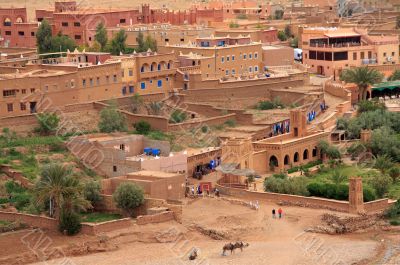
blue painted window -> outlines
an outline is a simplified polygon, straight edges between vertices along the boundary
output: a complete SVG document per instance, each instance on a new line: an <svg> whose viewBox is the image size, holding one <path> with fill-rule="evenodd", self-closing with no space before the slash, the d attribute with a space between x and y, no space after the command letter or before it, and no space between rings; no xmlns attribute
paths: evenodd
<svg viewBox="0 0 400 265"><path fill-rule="evenodd" d="M158 64L157 68L159 72L161 69L161 64Z"/></svg>
<svg viewBox="0 0 400 265"><path fill-rule="evenodd" d="M162 80L158 80L157 83L157 87L161 88L162 86Z"/></svg>
<svg viewBox="0 0 400 265"><path fill-rule="evenodd" d="M134 93L134 86L129 86L129 93Z"/></svg>
<svg viewBox="0 0 400 265"><path fill-rule="evenodd" d="M141 82L141 89L146 89L146 83L145 82Z"/></svg>

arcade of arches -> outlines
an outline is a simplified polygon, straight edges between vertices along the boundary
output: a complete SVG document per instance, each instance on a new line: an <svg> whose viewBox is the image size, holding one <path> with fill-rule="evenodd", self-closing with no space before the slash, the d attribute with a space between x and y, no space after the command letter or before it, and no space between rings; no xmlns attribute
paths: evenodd
<svg viewBox="0 0 400 265"><path fill-rule="evenodd" d="M285 169L292 167L290 166L294 166L307 163L316 160L321 159L321 155L316 145L312 148L307 148L302 151L296 151L293 153L288 153L283 156L283 161L279 160L277 155L273 154L269 156L269 166L272 167L282 168L282 164Z"/></svg>

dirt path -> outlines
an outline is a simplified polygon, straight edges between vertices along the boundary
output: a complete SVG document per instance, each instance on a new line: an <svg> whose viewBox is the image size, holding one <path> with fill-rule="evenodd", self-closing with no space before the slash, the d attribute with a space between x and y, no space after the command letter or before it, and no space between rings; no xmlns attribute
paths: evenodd
<svg viewBox="0 0 400 265"><path fill-rule="evenodd" d="M187 255L191 248L195 247L200 250L199 259L203 259L205 263L200 264L227 264L233 265L252 264L256 265L260 264L285 264L292 265L313 264L317 265L351 264L373 259L378 252L384 249L383 243L375 233L368 233L332 236L321 234L303 233L304 229L319 223L319 219L322 214L330 211L295 207L284 207L284 219L271 219L270 213L273 207L277 209L277 205L261 203L258 211L224 201L205 198L184 207L184 225L173 223L145 226L141 228L144 234L157 231L158 235L168 234L172 231L183 231L180 235L169 243L133 242L138 234L123 237L119 243L119 249L115 251L71 258L72 264L81 265L124 265L149 264L153 265L164 264L199 264L187 261ZM251 245L242 252L238 251L232 255L221 256L221 249L224 244L236 240L243 240ZM199 226L205 231L216 231L227 238L222 240L215 240L199 232ZM42 265L61 265L62 259L44 263L36 263ZM388 258L394 258L393 254Z"/></svg>

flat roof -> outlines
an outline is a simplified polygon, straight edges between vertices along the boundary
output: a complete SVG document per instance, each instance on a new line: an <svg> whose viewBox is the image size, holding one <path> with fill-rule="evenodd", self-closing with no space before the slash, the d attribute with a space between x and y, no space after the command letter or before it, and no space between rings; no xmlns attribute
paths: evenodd
<svg viewBox="0 0 400 265"><path fill-rule="evenodd" d="M134 176L151 177L162 178L166 178L175 177L180 175L182 174L176 173L171 173L159 171L153 171L143 170L141 171L133 172L126 174L129 176Z"/></svg>
<svg viewBox="0 0 400 265"><path fill-rule="evenodd" d="M324 35L330 38L339 37L360 37L361 35L357 33L351 32L328 32L330 33L325 33Z"/></svg>

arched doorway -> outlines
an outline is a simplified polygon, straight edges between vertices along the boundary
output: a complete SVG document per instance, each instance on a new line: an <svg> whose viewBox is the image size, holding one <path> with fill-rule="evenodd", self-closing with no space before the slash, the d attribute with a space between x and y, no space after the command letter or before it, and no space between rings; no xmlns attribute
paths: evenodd
<svg viewBox="0 0 400 265"><path fill-rule="evenodd" d="M271 169L276 167L279 166L277 157L273 155L272 155L269 160L269 165Z"/></svg>
<svg viewBox="0 0 400 265"><path fill-rule="evenodd" d="M297 162L299 162L299 154L297 151L294 155L294 159L292 160L296 163Z"/></svg>
<svg viewBox="0 0 400 265"><path fill-rule="evenodd" d="M315 157L317 156L317 147L314 147L312 151L312 156Z"/></svg>
<svg viewBox="0 0 400 265"><path fill-rule="evenodd" d="M303 160L307 160L309 157L308 158L309 154L307 149L305 149L303 153Z"/></svg>
<svg viewBox="0 0 400 265"><path fill-rule="evenodd" d="M289 165L290 163L290 159L289 155L285 155L284 160L284 165Z"/></svg>

